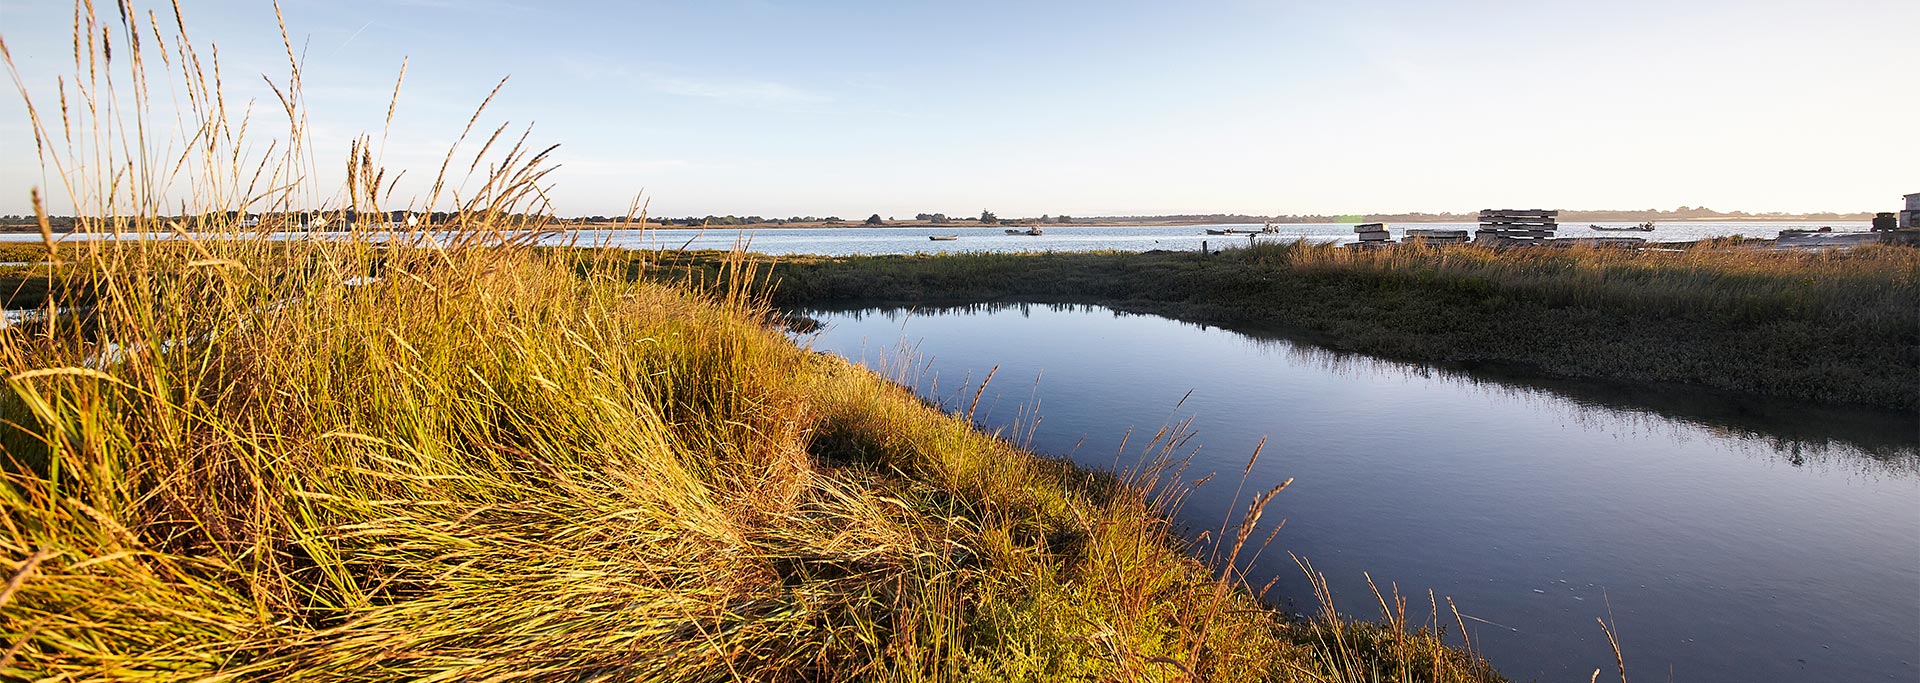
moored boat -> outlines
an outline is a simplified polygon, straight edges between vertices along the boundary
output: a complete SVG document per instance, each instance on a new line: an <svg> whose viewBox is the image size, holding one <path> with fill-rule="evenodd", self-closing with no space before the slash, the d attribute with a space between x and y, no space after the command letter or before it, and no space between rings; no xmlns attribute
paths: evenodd
<svg viewBox="0 0 1920 683"><path fill-rule="evenodd" d="M1589 229L1597 231L1631 231L1650 232L1654 230L1655 226L1653 222L1644 222L1634 226L1614 227L1590 224Z"/></svg>
<svg viewBox="0 0 1920 683"><path fill-rule="evenodd" d="M954 241L961 237L957 234L952 235L929 235L927 239L934 241Z"/></svg>

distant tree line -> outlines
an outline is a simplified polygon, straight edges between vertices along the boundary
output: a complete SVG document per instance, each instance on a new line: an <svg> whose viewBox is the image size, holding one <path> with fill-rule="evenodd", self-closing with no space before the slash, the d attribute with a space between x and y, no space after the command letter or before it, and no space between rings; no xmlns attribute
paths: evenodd
<svg viewBox="0 0 1920 683"><path fill-rule="evenodd" d="M809 215L783 218L754 215L745 216L725 215L707 215L703 216L669 217L663 216L645 216L645 223L649 225L673 225L693 227L708 226L780 225L792 223L836 223L843 222L842 218L835 216L818 217ZM625 216L611 216L589 215L566 220L570 222L597 223L616 223L629 221ZM634 217L630 222L637 224L641 222L641 217Z"/></svg>
<svg viewBox="0 0 1920 683"><path fill-rule="evenodd" d="M1743 211L1717 211L1703 207L1692 207L1682 206L1670 211L1651 209L1638 211L1586 210L1563 211L1560 216L1563 221L1642 221L1646 220L1717 219L1739 220L1744 219L1763 219L1780 220L1784 219L1821 221L1871 220L1872 212L1839 213L1835 212L1797 213L1777 212L1750 213Z"/></svg>
<svg viewBox="0 0 1920 683"><path fill-rule="evenodd" d="M1004 219L984 208L978 217L952 217L945 213L916 213L913 220L936 224L968 222L1027 225L1038 224L1169 222L1208 223L1307 223L1412 222L1470 223L1478 221L1478 213L1426 212L1334 215L1318 214L1255 215L1226 213L1079 217L1043 215L1037 218ZM159 217L180 223L186 230L266 227L281 230L338 230L369 221L401 225L453 227L460 217L455 211L413 212L402 210L367 212L348 210L247 213L233 211ZM1682 206L1672 210L1563 210L1559 215L1562 222L1610 222L1678 220L1759 220L1862 221L1872 219L1872 212L1825 212L1807 213L1718 211L1704 207ZM843 223L839 216L798 215L784 218L758 216L708 215L679 217L645 216L645 224L687 227ZM39 229L34 215L0 215L0 231L33 231ZM48 216L49 228L60 233L76 229L83 219L73 216ZM587 215L561 220L586 223L617 223L629 220L625 216ZM530 223L544 218L530 213L497 217L505 223ZM874 213L864 220L865 225L884 225L893 220ZM106 229L106 224L98 224L92 229Z"/></svg>
<svg viewBox="0 0 1920 683"><path fill-rule="evenodd" d="M1244 214L1185 214L1138 216L1108 216L1080 219L1084 221L1116 222L1261 223L1438 222L1472 223L1478 221L1478 213L1426 212L1384 214L1296 214L1267 216ZM1843 213L1832 212L1800 213L1772 212L1754 213L1739 211L1722 212L1702 207L1683 206L1673 210L1650 209L1640 210L1561 210L1560 221L1630 221L1704 219L1749 220L1828 220L1837 221L1870 220L1871 212ZM1488 207L1490 208L1542 208L1516 206Z"/></svg>
<svg viewBox="0 0 1920 683"><path fill-rule="evenodd" d="M431 226L452 227L460 221L461 213L448 211L418 212L403 210L381 211L363 211L344 209L277 212L252 212L230 211L143 217L147 219L179 224L186 231L256 228L279 230L340 230L363 224L392 224L398 226ZM63 232L84 228L103 231L112 229L113 217L47 216L49 229ZM31 214L0 215L0 231L32 231L38 229L37 218ZM504 214L489 218L503 224L538 221L546 218L536 214Z"/></svg>

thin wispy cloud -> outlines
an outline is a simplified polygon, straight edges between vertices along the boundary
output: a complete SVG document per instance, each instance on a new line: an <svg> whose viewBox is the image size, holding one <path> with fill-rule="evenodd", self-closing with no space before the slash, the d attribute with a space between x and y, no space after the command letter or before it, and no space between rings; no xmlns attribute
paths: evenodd
<svg viewBox="0 0 1920 683"><path fill-rule="evenodd" d="M644 76L639 80L652 89L666 94L745 103L774 104L797 104L820 103L828 100L827 96L779 83L762 81L740 81L700 80L676 77Z"/></svg>
<svg viewBox="0 0 1920 683"><path fill-rule="evenodd" d="M468 11L483 11L493 13L533 12L539 8L507 0L383 0L381 4L392 2L397 4L423 8Z"/></svg>
<svg viewBox="0 0 1920 683"><path fill-rule="evenodd" d="M787 107L820 104L832 101L831 97L823 93L783 83L765 80L691 76L630 68L622 65L603 64L576 58L566 58L562 66L577 78L599 83L618 82L636 90L671 96L711 100L718 103L764 107Z"/></svg>
<svg viewBox="0 0 1920 683"><path fill-rule="evenodd" d="M689 167L695 164L691 161L678 158L607 158L583 156L573 156L558 164L572 174L584 176L602 176L624 178L631 178L636 171L658 170ZM714 165L711 161L705 165Z"/></svg>

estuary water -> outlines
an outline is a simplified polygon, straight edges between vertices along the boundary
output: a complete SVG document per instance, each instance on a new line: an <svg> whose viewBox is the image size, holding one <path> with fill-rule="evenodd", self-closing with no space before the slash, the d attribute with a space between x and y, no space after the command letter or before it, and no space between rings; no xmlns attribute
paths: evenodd
<svg viewBox="0 0 1920 683"><path fill-rule="evenodd" d="M650 230L575 230L555 233L541 240L544 245L604 245L633 249L729 249L738 243L753 252L771 255L852 255L966 252L1198 250L1204 241L1211 249L1248 244L1247 235L1207 235L1206 229L1258 230L1261 224L1221 224L1165 226L1086 226L1070 225L1044 225L1042 236L1007 235L1003 226L876 227L852 226L837 228L729 228ZM1842 232L1866 231L1869 225L1862 221L1818 223L1767 221L1716 222L1663 222L1653 233L1592 231L1587 223L1567 224L1558 231L1560 237L1638 237L1654 242L1681 242L1728 236L1771 238L1786 229L1817 229L1825 225ZM1355 242L1352 224L1281 224L1277 233L1257 235L1251 239L1267 241ZM1437 224L1404 223L1388 225L1396 240L1409 228L1474 230L1475 223ZM38 242L42 238L36 233L0 233L0 242ZM326 238L330 233L274 233L278 239ZM958 237L949 241L930 241L932 235ZM1611 222L1602 226L1627 226L1633 223Z"/></svg>
<svg viewBox="0 0 1920 683"><path fill-rule="evenodd" d="M1279 577L1270 598L1301 611L1316 610L1311 590L1289 553L1305 558L1327 577L1343 614L1378 617L1366 576L1409 597L1409 612L1427 613L1427 590L1458 605L1476 648L1516 681L1615 680L1613 654L1597 618L1616 625L1631 680L1698 682L1809 681L1915 681L1920 672L1920 419L1913 415L1777 403L1709 393L1487 375L1379 360L1269 337L1090 307L1017 304L922 310L810 311L825 326L811 336L811 345L904 377L926 397L964 409L980 379L998 366L975 417L984 427L1027 438L1033 448L1101 469L1136 463L1140 443L1162 426L1192 417L1190 479L1219 471L1176 514L1191 532L1215 529L1228 514L1237 478L1261 437L1270 439L1246 483L1249 491L1296 479L1266 511L1288 521L1249 577L1255 587Z"/></svg>
<svg viewBox="0 0 1920 683"><path fill-rule="evenodd" d="M961 252L1198 250L1204 241L1211 248L1247 245L1248 235L1208 235L1206 229L1259 230L1262 224L1229 224L1162 226L1082 226L1070 225L1044 225L1042 236L1006 235L1005 226L929 227L764 228L747 231L725 228L699 230L625 231L588 230L549 238L548 243L607 244L634 249L727 249L739 242L751 251L771 255L809 254L829 256ZM1866 222L1793 223L1769 221L1663 223L1653 232L1612 232L1591 230L1588 223L1564 225L1558 232L1559 237L1635 237L1657 242L1680 242L1727 236L1772 238L1785 228L1814 229L1827 225L1837 231L1867 231ZM1265 241L1304 240L1339 243L1357 241L1351 224L1280 224L1277 233L1256 235L1250 239ZM1388 224L1395 240L1403 237L1405 228L1474 230L1477 224L1404 224ZM932 235L959 237L949 241L930 241ZM1634 223L1612 222L1599 225L1620 228Z"/></svg>

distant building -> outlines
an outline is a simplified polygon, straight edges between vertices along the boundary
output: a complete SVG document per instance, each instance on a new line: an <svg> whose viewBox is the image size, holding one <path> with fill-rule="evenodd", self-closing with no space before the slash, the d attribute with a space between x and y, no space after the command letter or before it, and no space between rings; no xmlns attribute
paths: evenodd
<svg viewBox="0 0 1920 683"><path fill-rule="evenodd" d="M1920 227L1920 193L1904 195L1905 209L1900 212L1898 224L1899 228L1913 228Z"/></svg>

